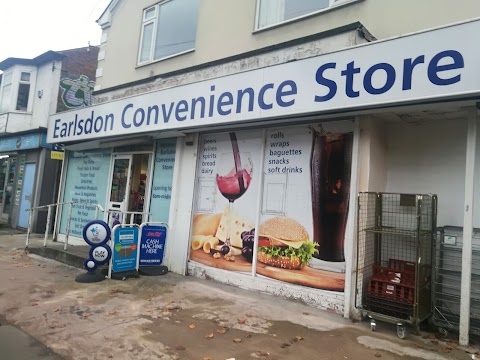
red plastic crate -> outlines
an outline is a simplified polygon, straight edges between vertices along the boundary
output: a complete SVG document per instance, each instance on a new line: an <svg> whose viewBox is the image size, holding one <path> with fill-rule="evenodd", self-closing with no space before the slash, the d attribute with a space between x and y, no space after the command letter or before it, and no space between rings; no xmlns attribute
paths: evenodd
<svg viewBox="0 0 480 360"><path fill-rule="evenodd" d="M377 266L379 265L372 265L372 279L375 280L387 282L398 285L402 285L413 286L415 283L415 273L410 271L400 270L394 269L387 267Z"/></svg>
<svg viewBox="0 0 480 360"><path fill-rule="evenodd" d="M389 259L388 266L388 268L401 271L410 272L414 275L415 273L415 263L413 262L395 259Z"/></svg>
<svg viewBox="0 0 480 360"><path fill-rule="evenodd" d="M414 299L414 286L408 285L395 284L388 281L382 281L373 279L369 281L368 290L368 295L393 299L397 301L409 303L413 303Z"/></svg>

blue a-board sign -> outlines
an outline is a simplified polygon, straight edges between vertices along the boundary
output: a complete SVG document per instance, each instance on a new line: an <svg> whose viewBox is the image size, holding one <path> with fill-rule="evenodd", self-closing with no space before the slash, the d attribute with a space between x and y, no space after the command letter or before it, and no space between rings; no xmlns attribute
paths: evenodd
<svg viewBox="0 0 480 360"><path fill-rule="evenodd" d="M115 272L129 271L137 269L138 241L138 229L134 227L119 227L114 232L113 252L112 259L112 270Z"/></svg>
<svg viewBox="0 0 480 360"><path fill-rule="evenodd" d="M140 266L152 266L161 265L163 260L165 245L166 240L167 230L166 226L156 226L150 225L148 226L143 226L141 235L140 248Z"/></svg>

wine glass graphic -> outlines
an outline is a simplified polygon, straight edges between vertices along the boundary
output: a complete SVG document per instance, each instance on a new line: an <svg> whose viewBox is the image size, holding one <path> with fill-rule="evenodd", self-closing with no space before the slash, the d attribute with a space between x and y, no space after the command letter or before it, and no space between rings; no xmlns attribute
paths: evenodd
<svg viewBox="0 0 480 360"><path fill-rule="evenodd" d="M242 196L248 188L251 182L251 177L253 169L250 152L228 152L220 154L217 169L216 182L219 190L224 197L229 201L227 217L228 217L228 221L226 237L224 245L230 248L230 238L231 218L230 218L233 202Z"/></svg>

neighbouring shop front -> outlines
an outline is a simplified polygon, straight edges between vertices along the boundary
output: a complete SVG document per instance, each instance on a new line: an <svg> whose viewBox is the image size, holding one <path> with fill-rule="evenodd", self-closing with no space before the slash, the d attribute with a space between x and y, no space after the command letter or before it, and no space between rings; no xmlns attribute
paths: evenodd
<svg viewBox="0 0 480 360"><path fill-rule="evenodd" d="M56 186L51 186L58 182L59 167L58 162L50 159L50 147L46 142L46 133L32 133L13 136L5 136L0 138L0 221L10 227L27 230L29 220L29 209L49 203L56 197ZM38 211L32 215L32 228L36 231L44 231L46 224L46 212Z"/></svg>
<svg viewBox="0 0 480 360"><path fill-rule="evenodd" d="M81 110L50 116L48 142L71 144L64 167L63 201L86 201L73 207L70 223L71 234L80 238L82 226L96 215L94 204L100 204L107 212L97 214L112 223L123 222L166 221L170 225L165 260L171 271L213 279L233 285L297 299L350 316L355 315L357 289L355 281L357 265L365 255L357 245L357 198L359 191L438 195L437 225L464 227L468 228L479 227L479 190L472 185L475 174L479 175L480 154L477 146L478 104L480 97L480 60L474 44L461 34L472 34L480 31L480 21L465 23L356 47L294 62L272 66L122 99ZM66 233L69 209L64 207L59 220L59 239ZM461 275L473 273L472 267L462 268ZM467 256L473 249L468 245L462 249Z"/></svg>

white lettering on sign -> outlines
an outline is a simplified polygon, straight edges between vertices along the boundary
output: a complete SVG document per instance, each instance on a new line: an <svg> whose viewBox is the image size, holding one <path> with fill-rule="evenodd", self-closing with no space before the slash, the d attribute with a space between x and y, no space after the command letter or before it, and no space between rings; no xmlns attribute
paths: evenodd
<svg viewBox="0 0 480 360"><path fill-rule="evenodd" d="M439 29L388 40L371 43L316 57L163 90L51 116L48 128L48 143L65 142L135 133L240 122L249 120L268 119L291 115L353 110L383 105L471 95L480 93L480 53L477 49L475 34L480 33L480 19Z"/></svg>
<svg viewBox="0 0 480 360"><path fill-rule="evenodd" d="M143 251L148 254L157 254L157 250L162 250L164 245L162 242L161 244L159 239L146 239L146 241L140 245Z"/></svg>

